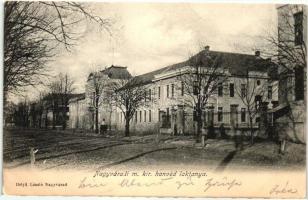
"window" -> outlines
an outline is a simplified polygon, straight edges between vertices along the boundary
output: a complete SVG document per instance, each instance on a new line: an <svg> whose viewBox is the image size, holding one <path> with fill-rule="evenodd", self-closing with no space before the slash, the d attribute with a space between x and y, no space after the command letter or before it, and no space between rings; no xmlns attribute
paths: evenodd
<svg viewBox="0 0 308 200"><path fill-rule="evenodd" d="M193 82L193 94L195 95L199 95L199 88L200 90L199 86L199 82L196 80L194 81Z"/></svg>
<svg viewBox="0 0 308 200"><path fill-rule="evenodd" d="M184 82L181 82L181 96L184 96Z"/></svg>
<svg viewBox="0 0 308 200"><path fill-rule="evenodd" d="M260 121L260 117L256 117L255 121L257 122L255 123L259 123Z"/></svg>
<svg viewBox="0 0 308 200"><path fill-rule="evenodd" d="M230 97L234 97L234 83L230 83L229 87L230 91Z"/></svg>
<svg viewBox="0 0 308 200"><path fill-rule="evenodd" d="M174 84L172 84L171 87L171 96L173 99L174 95Z"/></svg>
<svg viewBox="0 0 308 200"><path fill-rule="evenodd" d="M171 126L170 121L170 115L169 108L167 108L166 111L166 126L169 127Z"/></svg>
<svg viewBox="0 0 308 200"><path fill-rule="evenodd" d="M222 122L223 120L223 107L218 107L218 122Z"/></svg>
<svg viewBox="0 0 308 200"><path fill-rule="evenodd" d="M247 93L246 88L246 84L241 84L241 97L246 97Z"/></svg>
<svg viewBox="0 0 308 200"><path fill-rule="evenodd" d="M161 119L160 108L159 110L158 108L158 120L160 123Z"/></svg>
<svg viewBox="0 0 308 200"><path fill-rule="evenodd" d="M149 101L151 101L151 92L152 92L150 88L149 91L149 96L148 94L149 98Z"/></svg>
<svg viewBox="0 0 308 200"><path fill-rule="evenodd" d="M140 111L139 114L139 118L140 118L139 120L141 123L142 119L142 111Z"/></svg>
<svg viewBox="0 0 308 200"><path fill-rule="evenodd" d="M219 97L223 96L223 87L222 83L219 83L218 86L218 96L221 96Z"/></svg>
<svg viewBox="0 0 308 200"><path fill-rule="evenodd" d="M151 110L149 110L149 122L151 122Z"/></svg>
<svg viewBox="0 0 308 200"><path fill-rule="evenodd" d="M96 97L95 92L92 92L93 100L92 104L95 105L95 101Z"/></svg>
<svg viewBox="0 0 308 200"><path fill-rule="evenodd" d="M272 86L268 86L268 99L272 99Z"/></svg>
<svg viewBox="0 0 308 200"><path fill-rule="evenodd" d="M234 126L238 123L238 105L236 104L231 104L230 107L230 123L233 127Z"/></svg>
<svg viewBox="0 0 308 200"><path fill-rule="evenodd" d="M298 100L303 100L304 98L304 72L303 67L299 66L297 67L295 67L295 99Z"/></svg>
<svg viewBox="0 0 308 200"><path fill-rule="evenodd" d="M146 110L144 110L144 122L146 122Z"/></svg>
<svg viewBox="0 0 308 200"><path fill-rule="evenodd" d="M303 12L298 12L293 15L294 19L294 30L295 36L294 41L295 45L301 45L303 42Z"/></svg>
<svg viewBox="0 0 308 200"><path fill-rule="evenodd" d="M241 108L241 122L246 122L246 108Z"/></svg>
<svg viewBox="0 0 308 200"><path fill-rule="evenodd" d="M208 106L207 116L208 114L207 119L208 119L207 122L208 120L208 125L213 125L214 119L214 108L215 107L211 106L209 108Z"/></svg>
<svg viewBox="0 0 308 200"><path fill-rule="evenodd" d="M138 114L136 110L135 115L135 121L136 123L138 119L136 118L138 118Z"/></svg>
<svg viewBox="0 0 308 200"><path fill-rule="evenodd" d="M144 94L144 100L147 101L147 91L145 91Z"/></svg>
<svg viewBox="0 0 308 200"><path fill-rule="evenodd" d="M160 100L161 94L161 87L159 85L158 90L158 97Z"/></svg>
<svg viewBox="0 0 308 200"><path fill-rule="evenodd" d="M169 98L169 85L167 85L167 98Z"/></svg>
<svg viewBox="0 0 308 200"><path fill-rule="evenodd" d="M255 98L255 107L257 111L260 107L262 100L262 96L258 95L256 95Z"/></svg>
<svg viewBox="0 0 308 200"><path fill-rule="evenodd" d="M261 82L260 80L257 80L257 84L258 86L262 83Z"/></svg>
<svg viewBox="0 0 308 200"><path fill-rule="evenodd" d="M193 121L197 121L197 114L196 107L194 105L193 114Z"/></svg>

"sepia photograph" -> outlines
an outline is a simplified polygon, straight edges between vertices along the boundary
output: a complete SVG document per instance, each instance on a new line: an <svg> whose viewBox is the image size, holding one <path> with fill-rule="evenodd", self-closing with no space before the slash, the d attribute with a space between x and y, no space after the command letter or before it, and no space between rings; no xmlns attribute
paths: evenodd
<svg viewBox="0 0 308 200"><path fill-rule="evenodd" d="M47 195L175 197L234 197L257 198L303 198L307 196L306 173L306 146L307 16L307 4L246 3L208 2L197 1L177 2L41 1L4 1L3 6L3 161L3 185L2 192L6 195Z"/></svg>

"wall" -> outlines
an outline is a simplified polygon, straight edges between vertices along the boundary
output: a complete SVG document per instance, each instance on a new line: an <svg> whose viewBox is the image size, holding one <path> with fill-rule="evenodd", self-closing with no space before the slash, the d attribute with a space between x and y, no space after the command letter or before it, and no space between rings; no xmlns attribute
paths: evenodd
<svg viewBox="0 0 308 200"><path fill-rule="evenodd" d="M91 127L91 116L88 110L87 104L85 99L78 99L80 100L75 100L70 102L69 105L69 113L68 128L73 129L90 129Z"/></svg>
<svg viewBox="0 0 308 200"><path fill-rule="evenodd" d="M293 42L295 37L294 32L294 23L295 23L293 15L294 14L302 11L304 16L303 19L303 42L306 46L307 42L307 7L304 5L284 5L277 8L278 14L278 26L279 30L278 35L282 44L285 41L292 41L288 43L289 51L292 52L292 57L287 57L287 59L280 58L285 54L279 50L280 62L286 66L280 66L279 71L280 77L281 79L279 83L279 104L284 105L288 105L286 112L275 121L281 133L286 135L290 140L298 142L306 142L306 101L307 79L306 77L307 71L306 61L307 57L307 52L301 50L303 49L301 45L297 45ZM303 75L304 79L304 98L301 100L297 100L295 97L295 79L294 70L296 66L303 67L304 71ZM286 73L286 68L291 69L292 73ZM294 60L290 59L294 57Z"/></svg>

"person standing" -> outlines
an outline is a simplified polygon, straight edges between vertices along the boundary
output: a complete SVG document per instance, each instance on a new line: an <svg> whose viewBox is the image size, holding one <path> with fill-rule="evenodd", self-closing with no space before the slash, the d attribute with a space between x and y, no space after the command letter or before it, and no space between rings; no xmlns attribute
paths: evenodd
<svg viewBox="0 0 308 200"><path fill-rule="evenodd" d="M104 117L101 123L100 130L100 134L104 134L106 130L106 123Z"/></svg>

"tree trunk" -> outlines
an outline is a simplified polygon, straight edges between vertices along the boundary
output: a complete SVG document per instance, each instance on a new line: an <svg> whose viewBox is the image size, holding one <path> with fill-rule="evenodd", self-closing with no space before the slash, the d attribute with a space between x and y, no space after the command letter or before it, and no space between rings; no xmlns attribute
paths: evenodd
<svg viewBox="0 0 308 200"><path fill-rule="evenodd" d="M62 118L62 129L65 130L66 128L66 124L67 118L66 120L67 115L66 117L66 111L63 111Z"/></svg>
<svg viewBox="0 0 308 200"><path fill-rule="evenodd" d="M250 119L250 130L251 134L250 132L251 136L250 141L250 145L253 145L254 141L254 137L253 124L253 120L251 116Z"/></svg>
<svg viewBox="0 0 308 200"><path fill-rule="evenodd" d="M99 129L98 124L99 126L98 119L98 107L96 107L95 110L95 133L98 133L99 131Z"/></svg>
<svg viewBox="0 0 308 200"><path fill-rule="evenodd" d="M52 121L52 129L55 129L56 117L54 109L52 113L53 114Z"/></svg>
<svg viewBox="0 0 308 200"><path fill-rule="evenodd" d="M42 113L40 113L39 116L39 123L38 126L40 130L41 127L42 117Z"/></svg>
<svg viewBox="0 0 308 200"><path fill-rule="evenodd" d="M68 104L66 103L65 102L64 107L62 111L62 129L65 130L66 129L67 115L67 108Z"/></svg>
<svg viewBox="0 0 308 200"><path fill-rule="evenodd" d="M97 133L98 135L99 131L99 121L98 117L99 111L99 99L96 95L95 97L95 133ZM96 94L98 94L98 91L96 91Z"/></svg>
<svg viewBox="0 0 308 200"><path fill-rule="evenodd" d="M197 136L196 141L197 143L201 142L201 138L202 126L202 121L201 114L202 116L201 109L198 109L197 114Z"/></svg>
<svg viewBox="0 0 308 200"><path fill-rule="evenodd" d="M128 119L125 119L125 137L129 137L130 135L130 129L129 131L130 126L129 121Z"/></svg>
<svg viewBox="0 0 308 200"><path fill-rule="evenodd" d="M48 125L48 109L46 109L45 120L45 129L47 129Z"/></svg>
<svg viewBox="0 0 308 200"><path fill-rule="evenodd" d="M66 96L64 102L64 108L62 112L63 112L62 117L63 117L62 120L62 126L63 130L65 130L67 126L67 119L68 121L67 117L68 105L68 99L67 99L68 97ZM67 95L69 94L65 94Z"/></svg>

